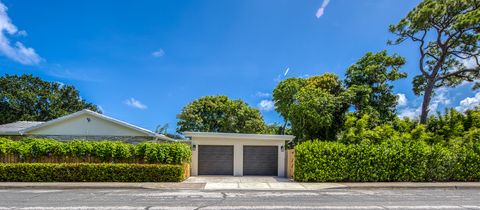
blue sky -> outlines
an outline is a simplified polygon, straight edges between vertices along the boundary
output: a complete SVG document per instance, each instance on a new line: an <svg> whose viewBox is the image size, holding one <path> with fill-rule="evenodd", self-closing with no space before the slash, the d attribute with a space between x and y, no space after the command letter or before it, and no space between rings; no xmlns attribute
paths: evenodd
<svg viewBox="0 0 480 210"><path fill-rule="evenodd" d="M367 52L386 49L391 53L397 53L406 57L407 63L403 70L409 73L409 78L395 82L395 93L404 94L405 98L397 109L402 116L414 116L421 101L411 92L411 79L417 72L418 53L415 45L387 46L386 41L394 37L388 32L388 25L396 23L420 1L364 0L360 1L342 0L332 0L324 9L324 14L319 19L315 16L323 0L262 0L220 1L216 0L154 1L66 1L62 0L30 1L1 0L5 9L0 15L2 33L0 37L0 74L33 74L49 81L56 81L75 86L85 99L102 107L105 114L152 130L159 124L169 123L171 132L175 129L176 117L182 107L198 97L219 94L246 101L249 105L261 108L265 119L269 123L283 121L272 109L270 93L279 81L288 77L310 76L330 72L343 76L346 68ZM457 88L439 90L433 102L438 111L447 106L461 109L479 103L480 95L473 92L468 84Z"/></svg>

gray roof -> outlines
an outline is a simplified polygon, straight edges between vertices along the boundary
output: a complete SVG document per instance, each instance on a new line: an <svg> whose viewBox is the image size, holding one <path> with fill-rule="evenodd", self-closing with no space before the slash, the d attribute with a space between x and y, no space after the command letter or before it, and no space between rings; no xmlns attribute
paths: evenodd
<svg viewBox="0 0 480 210"><path fill-rule="evenodd" d="M17 122L0 125L0 135L20 135L19 131L44 123L45 122L33 121L17 121Z"/></svg>

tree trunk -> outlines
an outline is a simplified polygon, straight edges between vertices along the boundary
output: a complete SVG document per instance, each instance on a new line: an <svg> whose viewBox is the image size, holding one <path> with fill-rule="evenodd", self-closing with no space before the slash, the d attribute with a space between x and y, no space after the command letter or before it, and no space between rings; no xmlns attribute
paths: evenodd
<svg viewBox="0 0 480 210"><path fill-rule="evenodd" d="M426 124L427 122L428 114L430 110L429 111L429 106L432 96L435 83L435 81L431 79L428 79L427 82L424 93L424 95L421 112L420 121L421 124Z"/></svg>
<svg viewBox="0 0 480 210"><path fill-rule="evenodd" d="M284 124L281 129L281 133L279 134L284 135L285 135L286 128L287 124L287 120L285 118Z"/></svg>

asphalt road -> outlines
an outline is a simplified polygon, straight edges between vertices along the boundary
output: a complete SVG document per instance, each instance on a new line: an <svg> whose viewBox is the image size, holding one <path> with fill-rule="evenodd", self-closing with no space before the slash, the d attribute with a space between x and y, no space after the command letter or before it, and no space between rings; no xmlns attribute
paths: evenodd
<svg viewBox="0 0 480 210"><path fill-rule="evenodd" d="M29 189L1 189L0 194L0 209L118 209L480 209L480 189L380 189L346 190L298 191L203 191L128 189L123 190L101 189L55 190Z"/></svg>

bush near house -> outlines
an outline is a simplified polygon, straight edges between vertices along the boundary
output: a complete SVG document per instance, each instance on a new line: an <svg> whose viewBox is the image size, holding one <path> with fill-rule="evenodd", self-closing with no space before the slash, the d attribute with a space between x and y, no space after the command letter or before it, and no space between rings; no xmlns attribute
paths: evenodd
<svg viewBox="0 0 480 210"><path fill-rule="evenodd" d="M191 151L189 145L181 143L169 143L163 144L148 142L135 145L123 142L109 141L84 141L78 140L66 142L62 142L50 139L26 139L19 141L15 141L4 138L0 138L0 162L87 162L134 163L149 163L172 164L180 164L189 162L191 158Z"/></svg>
<svg viewBox="0 0 480 210"><path fill-rule="evenodd" d="M184 180L188 173L188 163L191 158L190 146L182 143L173 143L163 144L147 142L136 145L121 142L109 141L82 141L78 140L66 142L62 142L50 139L35 139L29 138L17 141L4 138L0 138L0 181L39 182L51 182L55 181L64 182L176 182Z"/></svg>
<svg viewBox="0 0 480 210"><path fill-rule="evenodd" d="M0 163L0 181L17 182L178 182L184 180L184 169L182 165L156 164L123 164L101 163L97 164L93 163Z"/></svg>
<svg viewBox="0 0 480 210"><path fill-rule="evenodd" d="M314 141L308 141L296 146L295 173L295 179L299 181L309 181L326 182L330 181L363 182L386 181L480 181L480 143L453 147L440 144L436 144L430 145L421 141L407 141L391 140L375 144L345 144L337 142L324 142L316 140Z"/></svg>

